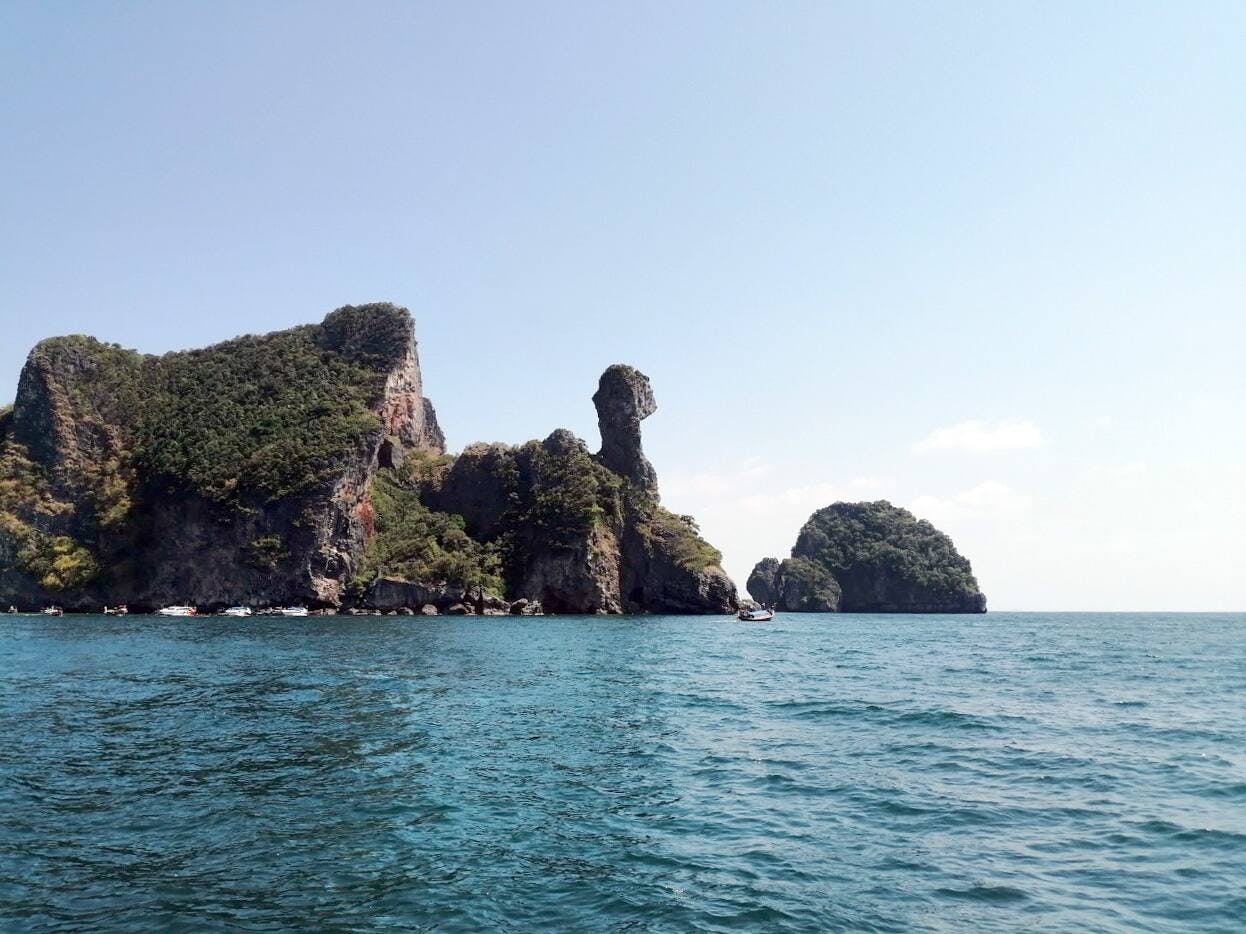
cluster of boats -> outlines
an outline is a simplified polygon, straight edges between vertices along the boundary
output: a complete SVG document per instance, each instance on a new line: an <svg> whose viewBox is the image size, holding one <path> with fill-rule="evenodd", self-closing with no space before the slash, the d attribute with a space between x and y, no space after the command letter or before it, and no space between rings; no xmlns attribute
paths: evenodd
<svg viewBox="0 0 1246 934"><path fill-rule="evenodd" d="M227 608L216 615L235 617L249 617L253 615L273 615L289 617L305 617L309 615L309 609L304 606L292 606L260 609L257 613L249 606L238 605ZM196 607L190 606L168 606L157 611L156 616L185 617L205 615L213 615L200 613Z"/></svg>
<svg viewBox="0 0 1246 934"><path fill-rule="evenodd" d="M232 606L215 615L235 617L249 617L253 615L275 615L289 617L308 617L310 612L306 606L293 606L273 608L266 608L255 611L249 606ZM161 608L154 613L158 616L175 617L188 617L214 615L209 613L202 613L194 606L175 605ZM127 616L130 612L127 605L104 606L102 611L104 615L115 616ZM42 615L51 616L64 616L64 609L58 606L48 606L41 611ZM15 606L9 606L8 614L18 614L20 610Z"/></svg>
<svg viewBox="0 0 1246 934"><path fill-rule="evenodd" d="M230 606L216 615L232 617L250 617L254 615L272 615L288 617L309 617L309 608L302 606L293 606L273 608L266 608L254 611L250 606ZM765 622L773 620L775 614L772 607L756 606L739 609L738 620L749 622ZM196 607L185 605L165 606L156 611L155 615L169 617L189 617L211 615L200 613ZM128 616L129 611L127 605L119 605L114 607L104 607L102 612L106 615ZM42 609L43 615L62 616L64 611L58 605ZM13 614L19 613L16 606L10 606L8 613Z"/></svg>

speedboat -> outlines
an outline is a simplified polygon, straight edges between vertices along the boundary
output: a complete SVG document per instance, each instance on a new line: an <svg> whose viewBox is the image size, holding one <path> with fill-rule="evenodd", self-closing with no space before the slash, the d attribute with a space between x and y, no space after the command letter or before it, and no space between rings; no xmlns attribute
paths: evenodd
<svg viewBox="0 0 1246 934"><path fill-rule="evenodd" d="M155 613L159 616L176 617L189 617L197 615L197 609L192 606L168 606L162 608Z"/></svg>
<svg viewBox="0 0 1246 934"><path fill-rule="evenodd" d="M105 606L103 610L104 615L117 616L123 616L128 615L128 605L119 605L115 607L109 607Z"/></svg>
<svg viewBox="0 0 1246 934"><path fill-rule="evenodd" d="M41 614L49 616L63 616L63 609L57 606L51 606L43 609Z"/></svg>
<svg viewBox="0 0 1246 934"><path fill-rule="evenodd" d="M774 611L763 607L756 607L752 608L742 608L738 614L738 619L742 621L757 622L771 621L774 617Z"/></svg>
<svg viewBox="0 0 1246 934"><path fill-rule="evenodd" d="M223 611L223 615L233 617L248 617L252 616L252 609L248 606L231 606Z"/></svg>
<svg viewBox="0 0 1246 934"><path fill-rule="evenodd" d="M284 607L280 609L280 615L287 617L305 617L309 616L309 612L307 608L302 606L294 606L290 607Z"/></svg>

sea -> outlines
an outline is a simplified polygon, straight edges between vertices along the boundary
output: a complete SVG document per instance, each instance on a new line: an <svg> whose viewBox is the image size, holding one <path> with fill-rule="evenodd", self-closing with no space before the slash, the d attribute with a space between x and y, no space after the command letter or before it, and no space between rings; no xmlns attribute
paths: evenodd
<svg viewBox="0 0 1246 934"><path fill-rule="evenodd" d="M189 619L0 616L0 931L110 931L1225 931L1246 931L1246 615L989 613L981 616L781 615L768 625L712 617L665 617Z"/></svg>

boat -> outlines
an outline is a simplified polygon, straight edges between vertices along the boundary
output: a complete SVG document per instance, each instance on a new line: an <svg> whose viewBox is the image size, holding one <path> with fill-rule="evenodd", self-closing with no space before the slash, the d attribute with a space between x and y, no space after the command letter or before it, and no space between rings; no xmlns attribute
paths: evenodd
<svg viewBox="0 0 1246 934"><path fill-rule="evenodd" d="M7 611L9 615L15 615L19 613L18 609L15 605L11 605Z"/></svg>
<svg viewBox="0 0 1246 934"><path fill-rule="evenodd" d="M233 617L248 617L252 616L252 609L248 606L231 606L223 611L223 615Z"/></svg>
<svg viewBox="0 0 1246 934"><path fill-rule="evenodd" d="M104 606L103 611L104 615L117 616L123 616L128 615L128 605L117 605L119 606L112 607Z"/></svg>
<svg viewBox="0 0 1246 934"><path fill-rule="evenodd" d="M757 622L764 622L773 620L774 616L774 610L764 607L754 607L752 608L741 608L738 614L738 619L742 621Z"/></svg>
<svg viewBox="0 0 1246 934"><path fill-rule="evenodd" d="M166 606L155 612L159 616L176 617L189 617L197 615L197 609L192 606Z"/></svg>
<svg viewBox="0 0 1246 934"><path fill-rule="evenodd" d="M63 616L63 608L56 606L52 606L46 607L42 610L42 615L53 616Z"/></svg>
<svg viewBox="0 0 1246 934"><path fill-rule="evenodd" d="M291 607L284 607L279 610L280 615L288 617L307 617L309 614L308 608L301 606L293 606Z"/></svg>

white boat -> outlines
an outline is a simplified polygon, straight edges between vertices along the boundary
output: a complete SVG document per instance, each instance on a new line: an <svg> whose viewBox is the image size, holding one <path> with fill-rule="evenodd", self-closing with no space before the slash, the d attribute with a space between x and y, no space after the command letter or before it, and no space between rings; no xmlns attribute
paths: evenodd
<svg viewBox="0 0 1246 934"><path fill-rule="evenodd" d="M47 607L42 610L42 615L55 616L63 616L63 609L56 606L50 606L52 607Z"/></svg>
<svg viewBox="0 0 1246 934"><path fill-rule="evenodd" d="M288 617L307 617L309 614L308 608L301 606L294 607L284 607L280 609L280 615Z"/></svg>
<svg viewBox="0 0 1246 934"><path fill-rule="evenodd" d="M233 617L248 617L252 616L252 609L248 606L233 606L223 610L223 615Z"/></svg>
<svg viewBox="0 0 1246 934"><path fill-rule="evenodd" d="M742 608L738 614L738 619L742 621L757 622L771 621L774 617L774 611L763 607L756 607L752 608Z"/></svg>
<svg viewBox="0 0 1246 934"><path fill-rule="evenodd" d="M115 607L109 607L105 606L103 610L104 615L117 616L123 616L128 615L128 605L119 605Z"/></svg>
<svg viewBox="0 0 1246 934"><path fill-rule="evenodd" d="M195 607L191 606L168 606L162 608L155 613L159 616L176 617L189 617L197 615L197 611Z"/></svg>

